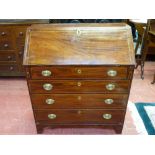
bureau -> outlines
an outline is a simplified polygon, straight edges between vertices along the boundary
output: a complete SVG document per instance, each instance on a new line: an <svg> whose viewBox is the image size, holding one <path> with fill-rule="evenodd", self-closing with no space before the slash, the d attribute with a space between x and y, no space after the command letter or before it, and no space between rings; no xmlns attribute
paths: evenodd
<svg viewBox="0 0 155 155"><path fill-rule="evenodd" d="M25 36L27 27L33 24L42 23L48 23L48 20L26 20L11 19L13 20L0 20L0 76L25 76L24 69L22 65L23 60L23 56L25 40Z"/></svg>
<svg viewBox="0 0 155 155"><path fill-rule="evenodd" d="M80 127L103 128L114 129L117 133L121 133L122 131L127 105L132 79L135 63L132 36L130 27L122 23L120 24L54 24L50 25L44 24L34 25L28 28L26 38L23 63L25 67L26 71L27 82L33 110L37 131L38 133L42 133L45 127L53 128L62 127Z"/></svg>

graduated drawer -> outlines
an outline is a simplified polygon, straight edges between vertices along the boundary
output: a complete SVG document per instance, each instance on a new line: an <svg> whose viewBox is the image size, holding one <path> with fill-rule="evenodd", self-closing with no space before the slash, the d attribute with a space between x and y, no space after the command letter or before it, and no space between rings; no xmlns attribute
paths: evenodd
<svg viewBox="0 0 155 155"><path fill-rule="evenodd" d="M12 61L16 61L16 56L15 52L16 51L12 52L1 51L0 54L0 63L2 61L6 61L11 62Z"/></svg>
<svg viewBox="0 0 155 155"><path fill-rule="evenodd" d="M14 45L12 41L13 40L1 40L0 43L0 50L10 50L14 49Z"/></svg>
<svg viewBox="0 0 155 155"><path fill-rule="evenodd" d="M73 67L69 66L55 67L54 66L48 67L40 66L42 67L31 67L31 78L34 79L60 79L64 78L68 79L75 78L81 79L79 78L92 78L97 79L101 78L108 79L126 79L127 77L127 67L123 66L117 67L119 66L71 66Z"/></svg>
<svg viewBox="0 0 155 155"><path fill-rule="evenodd" d="M31 92L34 93L128 93L129 88L130 84L129 86L130 81L128 80L89 80L29 80L29 87Z"/></svg>
<svg viewBox="0 0 155 155"><path fill-rule="evenodd" d="M34 110L36 122L37 121L41 121L46 124L46 123L50 123L55 124L53 123L60 124L76 124L80 123L89 124L104 124L102 123L109 124L115 124L122 123L124 119L125 111L126 110L93 110L89 109L85 110L60 110L57 109L53 110Z"/></svg>
<svg viewBox="0 0 155 155"><path fill-rule="evenodd" d="M14 64L4 64L0 65L0 73L3 72L1 73L6 72L11 72L18 71L18 66Z"/></svg>
<svg viewBox="0 0 155 155"><path fill-rule="evenodd" d="M31 97L32 102L34 110L35 109L69 109L88 108L88 109L91 108L122 108L126 107L128 96L128 94L54 94L50 95L44 94L32 94Z"/></svg>

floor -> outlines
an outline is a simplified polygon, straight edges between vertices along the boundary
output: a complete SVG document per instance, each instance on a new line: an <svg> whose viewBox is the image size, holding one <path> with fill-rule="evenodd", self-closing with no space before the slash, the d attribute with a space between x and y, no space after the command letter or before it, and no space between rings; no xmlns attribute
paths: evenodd
<svg viewBox="0 0 155 155"><path fill-rule="evenodd" d="M1 113L0 122L0 133L1 135L6 134L4 135L9 134L13 135L18 134L28 134L32 135L33 134L37 134L36 131L33 114L28 91L27 86L26 80L25 79L15 78L1 78L0 81L0 115ZM155 102L154 93L155 95L155 83L153 86L151 83L155 69L155 62L146 62L145 67L144 80L140 80L140 68L139 68L135 70L129 100L134 103L137 102ZM74 129L71 128L67 129L45 129L43 133L44 134L82 134L80 135L87 134L104 134L102 135L110 134L114 134L116 133L112 130L94 129ZM134 135L138 134L135 127L130 113L128 109L126 114L125 121L125 122L122 134L125 135Z"/></svg>

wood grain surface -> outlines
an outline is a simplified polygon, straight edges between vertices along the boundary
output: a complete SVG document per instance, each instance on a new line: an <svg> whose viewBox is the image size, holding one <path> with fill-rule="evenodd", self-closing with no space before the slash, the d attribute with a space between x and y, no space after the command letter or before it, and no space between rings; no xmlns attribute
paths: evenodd
<svg viewBox="0 0 155 155"><path fill-rule="evenodd" d="M47 25L38 25L30 27L27 31L25 48L24 65L84 65L118 65L116 64L125 65L134 65L135 61L133 55L134 51L131 31L130 27L124 24L65 24L51 24Z"/></svg>

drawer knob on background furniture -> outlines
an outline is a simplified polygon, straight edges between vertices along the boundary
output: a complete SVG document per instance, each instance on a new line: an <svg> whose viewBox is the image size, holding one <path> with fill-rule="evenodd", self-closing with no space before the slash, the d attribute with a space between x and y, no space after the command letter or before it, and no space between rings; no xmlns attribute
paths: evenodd
<svg viewBox="0 0 155 155"><path fill-rule="evenodd" d="M110 83L111 84L107 84L106 87L107 90L114 90L115 89L115 85Z"/></svg>
<svg viewBox="0 0 155 155"><path fill-rule="evenodd" d="M22 36L23 36L23 32L19 32L19 35Z"/></svg>
<svg viewBox="0 0 155 155"><path fill-rule="evenodd" d="M19 53L20 57L23 53L21 50Z"/></svg>
<svg viewBox="0 0 155 155"><path fill-rule="evenodd" d="M10 68L10 70L13 70L14 69L12 65Z"/></svg>
<svg viewBox="0 0 155 155"><path fill-rule="evenodd" d="M46 77L51 76L52 72L51 74L51 71L47 70L44 70L44 72L43 70L41 74Z"/></svg>
<svg viewBox="0 0 155 155"><path fill-rule="evenodd" d="M56 115L54 114L48 114L48 118L51 119L55 119L56 117Z"/></svg>
<svg viewBox="0 0 155 155"><path fill-rule="evenodd" d="M106 119L111 119L112 117L112 115L110 114L103 114L103 118Z"/></svg>
<svg viewBox="0 0 155 155"><path fill-rule="evenodd" d="M106 73L109 74L107 75L113 77L117 75L117 71L113 70L110 70Z"/></svg>
<svg viewBox="0 0 155 155"><path fill-rule="evenodd" d="M4 44L4 47L8 48L6 47L10 46L8 44Z"/></svg>
<svg viewBox="0 0 155 155"><path fill-rule="evenodd" d="M6 32L2 32L1 35L2 36L6 35Z"/></svg>
<svg viewBox="0 0 155 155"><path fill-rule="evenodd" d="M81 74L82 72L81 68L80 70L79 68L77 71L78 74Z"/></svg>
<svg viewBox="0 0 155 155"><path fill-rule="evenodd" d="M44 90L50 91L50 89L51 91L53 87L52 84L46 83L43 85Z"/></svg>
<svg viewBox="0 0 155 155"><path fill-rule="evenodd" d="M50 105L50 104L54 104L55 100L51 99L46 99L46 103Z"/></svg>
<svg viewBox="0 0 155 155"><path fill-rule="evenodd" d="M106 99L103 101L107 104L112 104L114 102L113 99Z"/></svg>
<svg viewBox="0 0 155 155"><path fill-rule="evenodd" d="M7 57L9 61L12 57L10 56L9 56Z"/></svg>

